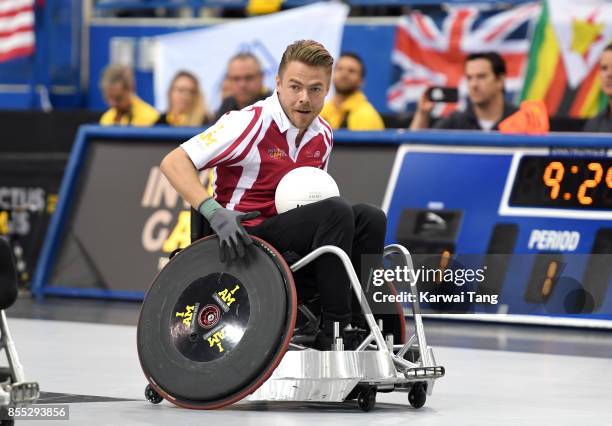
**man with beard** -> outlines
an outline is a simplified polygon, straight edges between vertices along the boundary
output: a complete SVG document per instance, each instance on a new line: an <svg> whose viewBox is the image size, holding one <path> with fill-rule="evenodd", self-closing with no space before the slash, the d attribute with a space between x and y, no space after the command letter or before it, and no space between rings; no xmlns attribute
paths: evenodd
<svg viewBox="0 0 612 426"><path fill-rule="evenodd" d="M502 57L494 52L470 53L465 62L465 76L468 88L468 97L469 101L465 110L452 113L449 117L438 120L431 127L437 129L490 130L498 130L499 123L517 111L516 107L504 100L504 80L506 72L505 64ZM427 98L427 90L421 97L418 103L417 110L410 126L411 130L418 130L430 127L431 116L430 115L435 103Z"/></svg>
<svg viewBox="0 0 612 426"><path fill-rule="evenodd" d="M335 89L335 93L331 100L326 102L320 115L335 129L344 128L351 130L384 130L383 120L375 109L368 101L361 89L364 83L365 67L360 57L353 53L343 53L338 60L335 68L333 81Z"/></svg>
<svg viewBox="0 0 612 426"><path fill-rule="evenodd" d="M230 96L223 99L222 104L216 112L216 121L228 112L240 110L258 101L269 97L272 93L264 87L263 79L264 75L259 61L255 55L249 52L242 52L232 57L228 64L226 79Z"/></svg>
<svg viewBox="0 0 612 426"><path fill-rule="evenodd" d="M589 132L612 132L612 50L612 43L609 43L604 50L600 60L600 73L601 87L603 92L607 98L607 104L604 110L598 115L587 122L584 128L584 131Z"/></svg>

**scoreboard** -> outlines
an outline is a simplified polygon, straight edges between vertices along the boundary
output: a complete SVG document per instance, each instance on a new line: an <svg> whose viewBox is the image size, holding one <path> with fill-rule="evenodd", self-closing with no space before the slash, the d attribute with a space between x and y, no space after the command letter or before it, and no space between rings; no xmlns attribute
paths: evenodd
<svg viewBox="0 0 612 426"><path fill-rule="evenodd" d="M603 327L612 327L612 292L609 288L612 280L612 150L606 147L593 149L515 146L443 146L417 143L401 146L398 151L383 204L388 216L387 243L398 242L407 246L412 253L459 259L461 264L488 268L487 291L498 294L501 302L495 306L474 306L469 315L460 318Z"/></svg>
<svg viewBox="0 0 612 426"><path fill-rule="evenodd" d="M549 208L549 213L562 212L567 209L575 210L578 217L583 216L585 211L600 211L604 213L600 217L606 218L606 212L612 212L612 162L609 158L589 157L582 158L541 155L526 155L517 157L518 164L514 163L511 168L513 181L508 204L518 207L531 207L543 209Z"/></svg>

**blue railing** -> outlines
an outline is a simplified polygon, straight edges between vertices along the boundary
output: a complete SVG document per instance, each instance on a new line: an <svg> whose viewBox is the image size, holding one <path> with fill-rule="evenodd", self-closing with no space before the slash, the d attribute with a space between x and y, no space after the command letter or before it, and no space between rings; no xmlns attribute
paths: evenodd
<svg viewBox="0 0 612 426"><path fill-rule="evenodd" d="M607 148L612 149L612 134L602 133L551 133L544 135L510 135L497 132L466 131L454 130L437 130L413 131L400 129L381 131L358 131L338 130L334 131L334 143L349 144L349 143L398 145L414 143L439 145L520 147L525 146L571 148L587 147L592 148ZM119 139L127 140L134 139L145 139L154 140L158 139L184 141L200 132L205 128L173 127L160 126L147 128L133 127L105 127L94 125L81 126L73 152L81 141L92 138Z"/></svg>

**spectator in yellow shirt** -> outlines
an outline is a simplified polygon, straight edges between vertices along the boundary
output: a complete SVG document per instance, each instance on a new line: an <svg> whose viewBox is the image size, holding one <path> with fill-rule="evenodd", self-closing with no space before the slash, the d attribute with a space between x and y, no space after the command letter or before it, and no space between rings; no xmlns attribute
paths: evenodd
<svg viewBox="0 0 612 426"><path fill-rule="evenodd" d="M334 72L333 81L335 89L335 93L332 98L325 103L321 115L334 129L345 128L352 130L384 130L384 124L382 118L369 102L361 90L365 76L365 67L360 57L356 54L347 52L342 54L338 60Z"/></svg>
<svg viewBox="0 0 612 426"><path fill-rule="evenodd" d="M101 81L101 86L104 98L110 109L103 114L100 120L100 124L106 126L153 126L158 119L159 115L155 108L139 98L135 93L135 86L133 74L130 68L121 65L111 64L104 70Z"/></svg>

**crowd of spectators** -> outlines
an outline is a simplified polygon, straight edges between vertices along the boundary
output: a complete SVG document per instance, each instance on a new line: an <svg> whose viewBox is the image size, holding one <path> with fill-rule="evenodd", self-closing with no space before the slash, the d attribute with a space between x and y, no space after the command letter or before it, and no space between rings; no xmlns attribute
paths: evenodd
<svg viewBox="0 0 612 426"><path fill-rule="evenodd" d="M271 95L272 91L264 86L264 76L260 62L255 55L249 52L236 54L228 63L223 89L221 105L214 113L207 106L206 98L196 77L188 71L180 71L173 78L168 93L168 111L159 114L155 109L137 96L132 70L124 66L112 64L105 69L101 82L101 89L109 108L100 119L101 125L118 125L149 126L158 124L173 126L204 126L212 123L228 112L244 108ZM501 56L493 51L470 54L465 61L464 75L467 86L467 99L463 108L441 118L431 115L437 103L430 95L431 90L426 90L419 100L416 111L411 121L404 124L412 130L424 129L499 130L501 123L519 113L517 107L506 100L505 93L506 66ZM326 103L321 114L334 129L343 128L351 130L383 130L385 126L381 116L367 99L362 90L365 83L366 71L363 61L356 53L345 52L336 61L332 80L333 94ZM584 127L585 132L612 132L612 43L605 48L600 60L599 75L602 91L608 99L607 107L597 116L588 121Z"/></svg>

